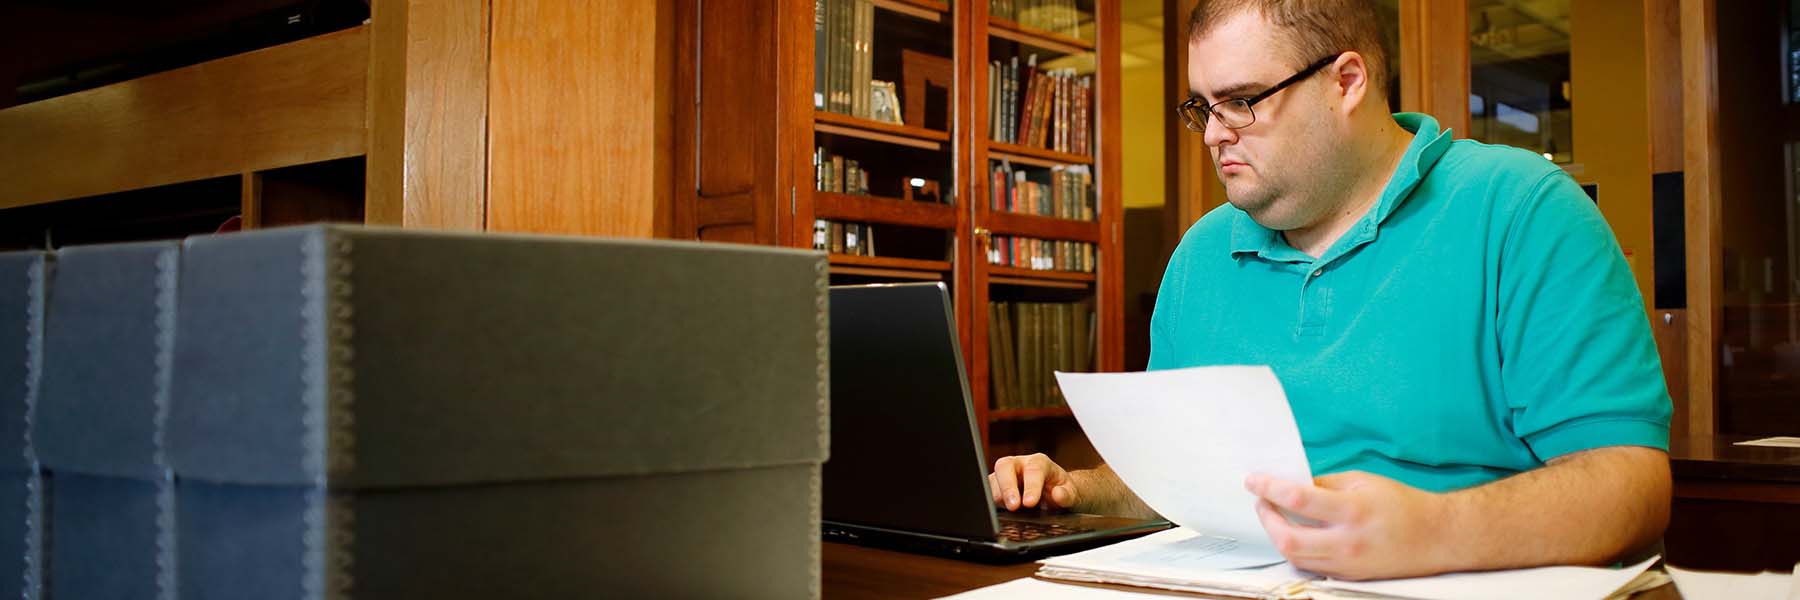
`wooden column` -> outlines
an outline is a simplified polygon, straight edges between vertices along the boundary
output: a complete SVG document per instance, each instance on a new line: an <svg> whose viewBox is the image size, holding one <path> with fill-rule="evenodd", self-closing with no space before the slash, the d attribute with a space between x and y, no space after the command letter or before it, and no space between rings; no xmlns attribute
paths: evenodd
<svg viewBox="0 0 1800 600"><path fill-rule="evenodd" d="M365 218L369 223L460 229L482 229L485 220L487 162L488 3L484 0L376 0L372 5L367 106L368 139Z"/></svg>
<svg viewBox="0 0 1800 600"><path fill-rule="evenodd" d="M1452 129L1457 137L1466 137L1469 130L1470 60L1466 2L1435 0L1401 0L1400 45L1401 110L1431 114L1443 127Z"/></svg>
<svg viewBox="0 0 1800 600"><path fill-rule="evenodd" d="M658 135L667 136L666 122L657 119L664 101L656 81L659 3L619 0L572 3L561 0L493 0L488 78L488 127L487 228L491 230L641 237L656 234Z"/></svg>
<svg viewBox="0 0 1800 600"><path fill-rule="evenodd" d="M1189 227L1209 211L1228 202L1224 188L1212 163L1211 154L1201 134L1187 130L1179 117L1173 114L1174 105L1191 95L1187 78L1189 40L1186 22L1197 0L1165 0L1164 53L1166 95L1170 99L1166 140L1166 188L1172 193L1173 205L1167 207L1169 229L1165 232L1166 250L1171 252Z"/></svg>
<svg viewBox="0 0 1800 600"><path fill-rule="evenodd" d="M1683 120L1680 0L1644 0L1645 58L1647 111L1646 128L1650 143L1650 170L1651 174L1678 173L1683 170ZM1689 378L1686 309L1678 307L1660 308L1652 307L1651 322L1673 406L1671 438L1685 438L1689 433ZM1657 299L1655 304L1668 305L1663 299ZM1653 267L1657 253L1650 252Z"/></svg>
<svg viewBox="0 0 1800 600"><path fill-rule="evenodd" d="M1688 387L1687 425L1689 435L1710 435L1716 433L1717 334L1722 329L1723 264L1721 240L1722 205L1716 41L1717 37L1716 0L1679 0L1682 79L1683 149L1688 310L1687 347Z"/></svg>

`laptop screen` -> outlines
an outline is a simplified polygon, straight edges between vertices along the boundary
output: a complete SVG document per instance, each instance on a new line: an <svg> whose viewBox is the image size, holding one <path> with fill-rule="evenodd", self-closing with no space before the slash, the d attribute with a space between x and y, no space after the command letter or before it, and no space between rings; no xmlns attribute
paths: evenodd
<svg viewBox="0 0 1800 600"><path fill-rule="evenodd" d="M980 446L949 297L943 283L832 287L830 301L831 455L824 467L823 516L827 521L969 539L994 539L998 525L986 481L987 465Z"/></svg>

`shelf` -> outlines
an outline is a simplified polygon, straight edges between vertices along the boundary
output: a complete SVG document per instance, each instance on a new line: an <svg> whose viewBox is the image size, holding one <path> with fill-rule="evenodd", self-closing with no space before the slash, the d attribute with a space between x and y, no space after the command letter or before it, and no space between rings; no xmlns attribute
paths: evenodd
<svg viewBox="0 0 1800 600"><path fill-rule="evenodd" d="M1048 168L1052 168L1071 165L1091 165L1094 157L1039 148L993 141L988 141L989 159L1006 160L1017 163Z"/></svg>
<svg viewBox="0 0 1800 600"><path fill-rule="evenodd" d="M989 35L1040 48L1072 54L1094 51L1095 45L1089 41L1020 24L1011 20L990 16L988 20Z"/></svg>
<svg viewBox="0 0 1800 600"><path fill-rule="evenodd" d="M933 22L941 23L950 9L947 3L928 0L872 0L871 2L875 7Z"/></svg>
<svg viewBox="0 0 1800 600"><path fill-rule="evenodd" d="M1075 241L1096 244L1100 242L1101 232L1099 223L1000 211L989 210L985 221L982 225L997 235L1008 235L1053 240Z"/></svg>
<svg viewBox="0 0 1800 600"><path fill-rule="evenodd" d="M1046 418L1063 418L1072 417L1072 410L1064 405L1063 407L1036 408L994 410L989 413L989 420L994 421L1027 420Z"/></svg>
<svg viewBox="0 0 1800 600"><path fill-rule="evenodd" d="M871 268L942 273L952 271L952 264L948 261L941 261L873 256L863 256L840 254L829 254L829 261L835 272L837 267L867 267Z"/></svg>
<svg viewBox="0 0 1800 600"><path fill-rule="evenodd" d="M1002 276L989 276L988 283L994 285L1006 285L1041 288L1075 290L1089 290L1090 284L1082 282Z"/></svg>
<svg viewBox="0 0 1800 600"><path fill-rule="evenodd" d="M822 219L862 221L950 230L957 229L958 217L955 206L936 202L914 201L872 196L852 195L827 192L814 192L814 217Z"/></svg>
<svg viewBox="0 0 1800 600"><path fill-rule="evenodd" d="M990 283L994 283L996 279L1003 279L1005 283L1024 285L1042 285L1046 287L1069 287L1065 285L1055 285L1047 282L1094 282L1096 278L1095 274L1065 271L1036 270L989 264L987 268Z"/></svg>
<svg viewBox="0 0 1800 600"><path fill-rule="evenodd" d="M912 126L892 124L825 111L814 111L814 131L936 151L943 150L943 145L950 142L950 135L946 132Z"/></svg>
<svg viewBox="0 0 1800 600"><path fill-rule="evenodd" d="M886 279L899 279L923 281L944 281L943 273L924 271L913 271L892 269L840 266L833 266L830 272L834 275L848 275L881 278Z"/></svg>

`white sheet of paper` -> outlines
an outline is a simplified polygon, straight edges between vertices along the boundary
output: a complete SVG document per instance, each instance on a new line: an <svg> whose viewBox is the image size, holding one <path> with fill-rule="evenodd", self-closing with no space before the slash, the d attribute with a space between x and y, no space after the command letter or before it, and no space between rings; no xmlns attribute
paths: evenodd
<svg viewBox="0 0 1800 600"><path fill-rule="evenodd" d="M1638 577L1659 557L1653 557L1635 565L1619 569L1565 566L1469 573L1458 573L1426 577L1358 582L1331 581L1314 584L1323 588L1403 598L1431 599L1502 600L1529 598L1544 600L1597 600L1606 598Z"/></svg>
<svg viewBox="0 0 1800 600"><path fill-rule="evenodd" d="M1011 600L1025 598L1036 600L1168 600L1169 596L1164 593L1145 591L1141 592L1058 583L1028 577L944 597L944 599L969 600Z"/></svg>
<svg viewBox="0 0 1800 600"><path fill-rule="evenodd" d="M1800 448L1800 437L1778 436L1745 441L1735 443L1734 445L1743 446L1775 447L1792 448Z"/></svg>
<svg viewBox="0 0 1800 600"><path fill-rule="evenodd" d="M1794 575L1789 573L1767 572L1756 574L1732 573L1688 570L1670 566L1666 568L1685 600L1761 599L1782 600L1800 597L1794 594Z"/></svg>
<svg viewBox="0 0 1800 600"><path fill-rule="evenodd" d="M1205 535L1230 538L1241 543L1236 551L1278 558L1255 512L1256 497L1244 489L1244 480L1254 472L1310 484L1312 476L1292 413L1279 382L1269 367L1223 366L1130 373L1056 373L1061 388L1078 422L1103 459L1132 491L1167 520Z"/></svg>
<svg viewBox="0 0 1800 600"><path fill-rule="evenodd" d="M1244 552L1237 546L1239 542L1225 538L1205 536L1185 527L1177 527L1143 537L1068 555L1042 559L1040 563L1047 566L1131 574L1178 579L1218 580L1212 572L1262 567L1284 563L1285 559L1278 554L1269 555L1260 551ZM1313 578L1284 564L1284 569L1249 576L1245 579L1229 581L1262 588Z"/></svg>

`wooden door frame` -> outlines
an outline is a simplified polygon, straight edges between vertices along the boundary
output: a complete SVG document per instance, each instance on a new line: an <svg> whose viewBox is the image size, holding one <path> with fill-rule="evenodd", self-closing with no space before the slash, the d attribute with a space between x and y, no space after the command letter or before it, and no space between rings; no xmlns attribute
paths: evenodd
<svg viewBox="0 0 1800 600"><path fill-rule="evenodd" d="M1680 0L1680 49L1682 72L1683 158L1684 175L1687 312L1687 431L1694 435L1711 435L1717 432L1717 336L1722 327L1723 259L1721 243L1722 207L1721 153L1719 134L1716 0Z"/></svg>

